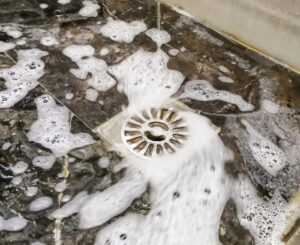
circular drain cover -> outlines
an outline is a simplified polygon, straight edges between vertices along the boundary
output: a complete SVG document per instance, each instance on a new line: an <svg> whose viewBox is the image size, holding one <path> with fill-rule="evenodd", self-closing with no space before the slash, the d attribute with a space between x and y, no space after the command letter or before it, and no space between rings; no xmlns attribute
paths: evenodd
<svg viewBox="0 0 300 245"><path fill-rule="evenodd" d="M185 121L175 109L163 108L159 109L153 108L130 117L123 124L121 133L123 142L132 153L142 158L149 158L155 156L163 155L169 153L174 153L179 148L180 148L187 137L187 129Z"/></svg>

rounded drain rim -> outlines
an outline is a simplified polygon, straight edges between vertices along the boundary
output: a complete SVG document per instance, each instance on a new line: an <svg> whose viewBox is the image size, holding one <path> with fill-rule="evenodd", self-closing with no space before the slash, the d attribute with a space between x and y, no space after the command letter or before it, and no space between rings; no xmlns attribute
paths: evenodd
<svg viewBox="0 0 300 245"><path fill-rule="evenodd" d="M172 108L152 108L130 116L125 120L122 126L121 133L122 140L124 144L130 152L139 157L145 159L149 159L156 156L162 156L168 154L174 153L181 147L182 147L188 135L188 129L185 121L180 112Z"/></svg>

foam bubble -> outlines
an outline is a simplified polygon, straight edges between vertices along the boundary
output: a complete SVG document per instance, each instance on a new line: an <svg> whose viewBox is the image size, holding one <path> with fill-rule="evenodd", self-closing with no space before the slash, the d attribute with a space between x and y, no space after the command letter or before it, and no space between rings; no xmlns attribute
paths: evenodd
<svg viewBox="0 0 300 245"><path fill-rule="evenodd" d="M97 17L98 15L98 9L100 9L100 6L99 5L94 3L91 1L84 1L82 2L84 6L84 7L80 9L79 14L80 15L84 17Z"/></svg>
<svg viewBox="0 0 300 245"><path fill-rule="evenodd" d="M18 231L24 229L27 225L28 221L24 219L20 214L19 216L17 216L10 218L6 220L1 216L0 217L0 231L4 231L2 230L9 231Z"/></svg>
<svg viewBox="0 0 300 245"><path fill-rule="evenodd" d="M66 190L67 186L66 182L64 181L59 182L57 185L56 183L55 190L57 192L62 192Z"/></svg>
<svg viewBox="0 0 300 245"><path fill-rule="evenodd" d="M70 0L58 0L57 2L60 4L64 5L69 3L72 1Z"/></svg>
<svg viewBox="0 0 300 245"><path fill-rule="evenodd" d="M36 241L38 242L34 242L29 245L47 245L45 243L41 242L40 242Z"/></svg>
<svg viewBox="0 0 300 245"><path fill-rule="evenodd" d="M0 108L8 108L12 106L19 101L24 98L31 89L35 88L38 84L38 79L44 75L44 63L39 59L49 53L36 49L29 49L27 50L21 50L17 51L18 57L18 61L15 65L10 68L0 70L0 78L3 78L5 81L6 90L0 91Z"/></svg>
<svg viewBox="0 0 300 245"><path fill-rule="evenodd" d="M138 21L133 21L129 23L119 20L114 20L111 18L109 18L107 23L100 28L100 32L103 36L108 37L112 40L117 42L121 42L130 43L134 40L135 36L143 32L147 29L147 27L145 23Z"/></svg>
<svg viewBox="0 0 300 245"><path fill-rule="evenodd" d="M10 168L13 172L16 175L24 173L27 169L28 168L28 164L22 161L17 162L13 167L12 165Z"/></svg>
<svg viewBox="0 0 300 245"><path fill-rule="evenodd" d="M25 195L28 197L32 197L36 195L38 192L38 188L36 187L27 187L26 192L25 190Z"/></svg>
<svg viewBox="0 0 300 245"><path fill-rule="evenodd" d="M11 182L13 185L17 185L21 184L23 179L22 178L21 176L18 176L14 177L11 181Z"/></svg>
<svg viewBox="0 0 300 245"><path fill-rule="evenodd" d="M171 56L178 56L176 55L180 52L179 51L178 49L169 49L168 52Z"/></svg>
<svg viewBox="0 0 300 245"><path fill-rule="evenodd" d="M68 202L70 201L71 197L70 195L64 195L62 199L61 200L63 203Z"/></svg>
<svg viewBox="0 0 300 245"><path fill-rule="evenodd" d="M229 73L230 71L228 68L222 65L218 67L220 71L221 71L225 73Z"/></svg>
<svg viewBox="0 0 300 245"><path fill-rule="evenodd" d="M11 49L15 48L16 45L13 43L11 43L0 41L0 53L3 52L5 52Z"/></svg>
<svg viewBox="0 0 300 245"><path fill-rule="evenodd" d="M204 101L210 101L219 100L233 104L234 104L242 111L250 111L254 109L254 106L244 101L242 97L238 95L230 93L230 92L222 90L218 90L213 87L208 81L204 80L194 80L186 83L184 87L184 92L180 97L181 99L186 98L190 98L195 100Z"/></svg>
<svg viewBox="0 0 300 245"><path fill-rule="evenodd" d="M234 82L231 78L224 76L219 76L218 78L221 82L228 83L234 83Z"/></svg>
<svg viewBox="0 0 300 245"><path fill-rule="evenodd" d="M167 99L175 93L176 93L184 79L184 76L178 71L168 69L167 65L169 60L169 56L159 49L153 53L140 50L127 58L119 64L109 67L109 72L118 79L118 84L117 88L120 93L125 93L129 101L129 110L137 110L151 106L160 105Z"/></svg>
<svg viewBox="0 0 300 245"><path fill-rule="evenodd" d="M66 93L65 95L65 99L70 100L74 97L74 94L72 93Z"/></svg>
<svg viewBox="0 0 300 245"><path fill-rule="evenodd" d="M276 176L277 172L284 168L286 164L286 158L284 152L277 146L269 140L265 138L249 124L246 120L242 120L241 122L245 125L250 137L249 140L248 144L252 153L253 156L258 163L259 164L270 174L274 176Z"/></svg>
<svg viewBox="0 0 300 245"><path fill-rule="evenodd" d="M9 149L11 145L11 143L9 142L5 142L2 146L2 150L4 150L4 151ZM1 107L0 106L0 108L1 108Z"/></svg>
<svg viewBox="0 0 300 245"><path fill-rule="evenodd" d="M90 101L94 102L96 101L98 96L98 92L95 90L90 88L86 90L86 94L85 98Z"/></svg>
<svg viewBox="0 0 300 245"><path fill-rule="evenodd" d="M107 168L109 166L110 162L109 158L105 157L101 157L97 162L98 166L101 168Z"/></svg>
<svg viewBox="0 0 300 245"><path fill-rule="evenodd" d="M15 27L11 26L3 26L5 27L0 27L0 31L6 32L5 33L9 36L15 38L19 38L23 35L21 31L17 30Z"/></svg>
<svg viewBox="0 0 300 245"><path fill-rule="evenodd" d="M48 8L48 4L43 3L38 6L42 9L44 9Z"/></svg>
<svg viewBox="0 0 300 245"><path fill-rule="evenodd" d="M51 205L52 207L53 202L52 198L47 196L43 196L36 199L30 203L29 208L30 211L36 212L49 208Z"/></svg>
<svg viewBox="0 0 300 245"><path fill-rule="evenodd" d="M80 79L87 79L89 73L91 76L87 81L90 86L99 91L106 91L114 86L116 82L107 72L108 66L104 60L93 57L94 52L94 48L89 45L71 45L64 49L63 52L66 56L70 57L73 61L75 61L79 68L77 69L70 69L70 72L76 77ZM89 57L85 59L82 57Z"/></svg>
<svg viewBox="0 0 300 245"><path fill-rule="evenodd" d="M160 30L156 28L152 28L148 30L147 30L145 34L148 36L155 42L158 47L161 47L162 44L165 44L171 41L171 37L169 33L164 30Z"/></svg>
<svg viewBox="0 0 300 245"><path fill-rule="evenodd" d="M49 149L58 157L60 157L66 154L73 149L78 148L94 143L93 139L90 135L86 133L82 133L74 134L70 133L69 116L69 112L67 108L63 106L57 106L55 100L49 95L45 94L35 99L35 102L37 106L38 114L38 120L33 123L30 130L27 134L28 139L35 142L40 144Z"/></svg>
<svg viewBox="0 0 300 245"><path fill-rule="evenodd" d="M36 157L32 160L32 164L37 167L47 170L51 169L55 162L56 157L53 155L48 155L46 156L38 156Z"/></svg>
<svg viewBox="0 0 300 245"><path fill-rule="evenodd" d="M261 101L261 105L264 110L270 113L276 114L277 112L278 114L279 109L279 105L278 105L275 103L269 100L265 99Z"/></svg>
<svg viewBox="0 0 300 245"><path fill-rule="evenodd" d="M49 36L44 36L46 37L42 37L40 42L41 42L42 45L46 46L50 46L57 45L58 43L58 42L55 37Z"/></svg>
<svg viewBox="0 0 300 245"><path fill-rule="evenodd" d="M100 51L100 55L102 56L106 56L109 52L109 49L107 48L102 48Z"/></svg>

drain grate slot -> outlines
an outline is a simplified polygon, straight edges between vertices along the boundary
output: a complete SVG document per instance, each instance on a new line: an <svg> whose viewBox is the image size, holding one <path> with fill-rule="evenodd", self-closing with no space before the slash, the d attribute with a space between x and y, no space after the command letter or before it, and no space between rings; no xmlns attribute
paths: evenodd
<svg viewBox="0 0 300 245"><path fill-rule="evenodd" d="M129 118L123 123L122 132L122 140L129 150L136 155L142 158L150 158L154 156L175 153L183 144L187 137L188 128L187 127L184 118L178 112L173 109L165 108L151 108Z"/></svg>

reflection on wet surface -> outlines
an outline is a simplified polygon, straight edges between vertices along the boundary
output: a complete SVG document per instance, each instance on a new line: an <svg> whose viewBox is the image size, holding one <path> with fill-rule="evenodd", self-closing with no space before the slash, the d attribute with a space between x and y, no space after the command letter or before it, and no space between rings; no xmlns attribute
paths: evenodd
<svg viewBox="0 0 300 245"><path fill-rule="evenodd" d="M299 124L300 118L300 76L228 40L191 19L180 15L161 4L161 30L157 30L156 5L150 1L80 1L33 1L21 0L13 4L9 0L0 3L0 58L0 244L33 244L39 242L46 244L124 244L197 244L208 240L210 244L277 244L292 243L298 228L299 202L296 196L300 186ZM190 108L165 102L171 95ZM126 153L121 136L121 130L129 144ZM142 153L143 158L135 157L130 152ZM122 125L129 118L127 126L122 129ZM292 218L285 217L290 211Z"/></svg>

